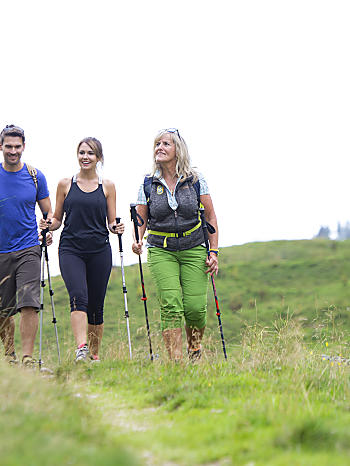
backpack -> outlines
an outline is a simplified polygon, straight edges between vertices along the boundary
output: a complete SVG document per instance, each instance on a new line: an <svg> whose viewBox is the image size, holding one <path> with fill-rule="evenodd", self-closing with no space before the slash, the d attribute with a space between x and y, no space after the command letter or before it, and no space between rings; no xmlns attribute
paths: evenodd
<svg viewBox="0 0 350 466"><path fill-rule="evenodd" d="M144 179L143 188L144 186L144 191L147 203L148 208L149 206L150 200L151 188L153 180L153 177L148 176L146 175ZM196 192L198 202L198 206L200 206L200 184L198 179L193 185L194 188Z"/></svg>
<svg viewBox="0 0 350 466"><path fill-rule="evenodd" d="M37 171L36 169L27 163L26 164L27 169L33 180L36 190L36 199L37 201L38 191L38 186Z"/></svg>
<svg viewBox="0 0 350 466"><path fill-rule="evenodd" d="M143 186L146 199L148 208L149 208L150 200L151 188L153 180L153 177L145 175ZM199 210L200 209L204 211L204 208L200 200L200 184L198 179L193 185L194 188L196 192ZM206 223L209 233L213 234L216 231L214 227L208 222L206 222Z"/></svg>

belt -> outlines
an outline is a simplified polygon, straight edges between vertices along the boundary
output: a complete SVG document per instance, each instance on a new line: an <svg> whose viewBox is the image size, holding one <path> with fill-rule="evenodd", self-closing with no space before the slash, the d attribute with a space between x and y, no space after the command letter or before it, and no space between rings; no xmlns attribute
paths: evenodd
<svg viewBox="0 0 350 466"><path fill-rule="evenodd" d="M191 229L181 233L163 232L152 230L148 230L148 234L150 234L158 236L164 236L165 238L164 237L163 247L166 248L167 246L167 238L176 238L189 236L195 231L199 228L201 227L201 221L199 221L199 222L196 226Z"/></svg>

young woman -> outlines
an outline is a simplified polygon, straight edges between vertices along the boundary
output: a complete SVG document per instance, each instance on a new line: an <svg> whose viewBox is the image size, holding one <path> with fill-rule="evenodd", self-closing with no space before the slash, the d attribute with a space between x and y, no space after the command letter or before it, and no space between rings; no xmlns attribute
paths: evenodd
<svg viewBox="0 0 350 466"><path fill-rule="evenodd" d="M184 316L188 355L191 360L198 359L201 355L201 343L206 323L208 273L218 273L218 233L216 216L206 182L203 177L191 167L187 146L177 129L167 129L161 131L154 140L153 167L151 175L149 197L145 195L146 180L140 187L137 204L137 212L146 222L139 229L140 239L148 227L147 245L148 249L148 263L157 288L161 315L161 326L165 345L171 359L176 361L182 359L182 320ZM217 231L209 236L210 246L210 259L208 259L205 247L203 247L204 237L198 213L199 201L204 205L206 219ZM142 239L138 242L134 241L131 249L138 255L142 253Z"/></svg>
<svg viewBox="0 0 350 466"><path fill-rule="evenodd" d="M60 237L59 250L59 261L61 273L70 297L71 317L71 324L77 347L75 358L76 362L88 360L99 361L99 350L103 332L103 312L104 300L112 264L112 257L108 230L115 234L124 232L124 224L116 224L116 194L113 182L101 178L96 171L97 163L103 163L102 145L96 138L88 137L78 143L77 154L80 171L71 178L65 178L60 181L57 188L55 211L53 217L46 222L42 219L39 227L43 229L48 227L50 231L60 228L65 213L64 227Z"/></svg>

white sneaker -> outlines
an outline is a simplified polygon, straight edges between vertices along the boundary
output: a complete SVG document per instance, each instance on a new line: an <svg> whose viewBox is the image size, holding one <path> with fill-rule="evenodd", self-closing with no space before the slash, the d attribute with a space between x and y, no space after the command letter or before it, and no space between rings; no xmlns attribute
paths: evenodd
<svg viewBox="0 0 350 466"><path fill-rule="evenodd" d="M89 349L87 345L85 343L85 345L77 349L76 352L75 362L78 363L76 362L86 361L89 353Z"/></svg>

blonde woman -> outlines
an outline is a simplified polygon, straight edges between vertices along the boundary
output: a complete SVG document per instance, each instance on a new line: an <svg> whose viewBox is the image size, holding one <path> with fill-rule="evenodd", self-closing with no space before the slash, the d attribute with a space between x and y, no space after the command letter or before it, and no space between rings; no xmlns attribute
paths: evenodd
<svg viewBox="0 0 350 466"><path fill-rule="evenodd" d="M61 273L70 297L71 317L71 324L77 347L75 358L76 362L88 360L99 361L99 350L103 332L103 305L112 264L112 259L108 228L111 233L124 233L124 224L116 224L116 194L113 182L101 178L96 171L97 163L103 163L102 145L96 138L88 137L79 142L77 150L77 155L80 171L71 178L65 178L60 181L57 188L56 205L53 218L46 222L42 220L40 224L41 229L49 227L50 232L60 227L65 213L64 227L61 234L59 246L59 261Z"/></svg>
<svg viewBox="0 0 350 466"><path fill-rule="evenodd" d="M200 359L201 353L201 344L206 322L208 274L218 273L218 230L215 212L205 179L191 167L187 146L177 129L170 128L160 131L154 141L153 156L153 168L149 179L146 178L139 191L137 203L137 212L146 222L139 228L140 242L133 241L132 251L139 256L142 252L142 239L147 227L148 263L156 285L160 307L162 332L165 345L171 360L180 361L182 357L182 321L185 320L185 328L187 340L187 349L190 360ZM199 219L199 202L204 206L207 221L216 229L215 233L209 235L210 247L210 259L207 258L203 233Z"/></svg>

